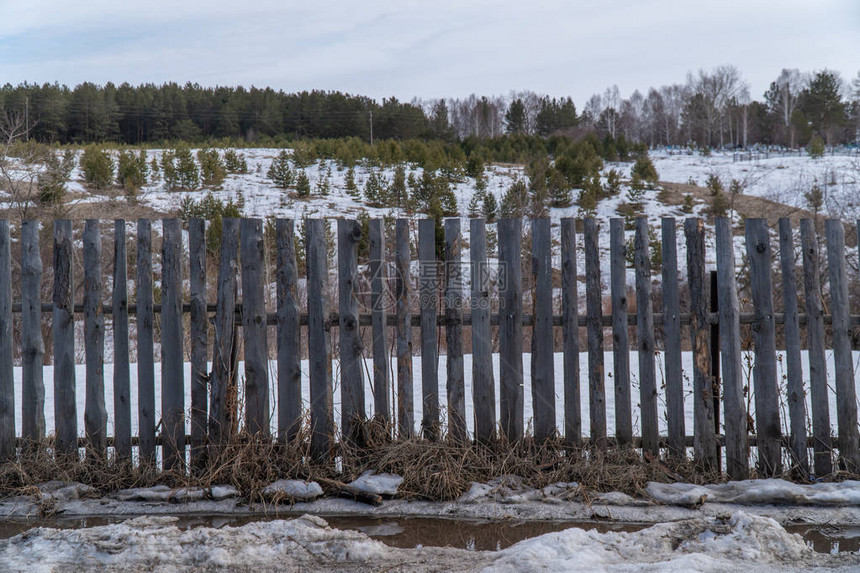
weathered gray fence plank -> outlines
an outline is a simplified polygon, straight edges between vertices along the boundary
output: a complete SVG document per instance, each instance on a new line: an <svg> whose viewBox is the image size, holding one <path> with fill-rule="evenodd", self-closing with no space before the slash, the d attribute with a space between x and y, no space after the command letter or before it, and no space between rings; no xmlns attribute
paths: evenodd
<svg viewBox="0 0 860 573"><path fill-rule="evenodd" d="M459 218L450 218L445 220L445 248L444 252L445 270L445 304L447 361L448 433L453 440L462 441L467 438L465 411L465 377L463 351L463 286L464 280L461 256L461 235Z"/></svg>
<svg viewBox="0 0 860 573"><path fill-rule="evenodd" d="M185 461L184 398L184 337L182 323L182 276L181 269L182 241L180 221L176 219L166 219L162 221L163 229L162 254L162 298L161 331L162 376L161 381L162 415L162 434L163 468L182 468Z"/></svg>
<svg viewBox="0 0 860 573"><path fill-rule="evenodd" d="M731 222L727 217L717 217L716 222L716 255L719 291L719 315L722 363L724 416L726 445L726 471L731 480L740 480L749 478L749 456L747 422L747 415L743 393L741 342L739 318L739 303L735 275L735 262Z"/></svg>
<svg viewBox="0 0 860 573"><path fill-rule="evenodd" d="M373 379L374 413L376 417L387 424L391 419L390 384L387 327L387 307L389 303L385 295L385 286L387 279L387 269L385 251L385 228L383 219L374 219L369 222L369 248L370 252L369 269L371 280L372 348L373 356Z"/></svg>
<svg viewBox="0 0 860 573"><path fill-rule="evenodd" d="M585 252L587 333L590 425L590 436L592 441L599 445L606 446L606 413L605 398L602 311L602 288L600 272L598 224L594 218L585 218L584 223L584 248Z"/></svg>
<svg viewBox="0 0 860 573"><path fill-rule="evenodd" d="M706 293L705 276L704 228L702 220L697 218L689 218L684 221L687 250L688 284L689 288L691 321L690 332L693 354L694 454L697 463L708 469L716 468L718 463L714 424L714 382L711 371L709 347L708 304Z"/></svg>
<svg viewBox="0 0 860 573"><path fill-rule="evenodd" d="M56 447L58 452L65 454L77 453L77 420L74 340L72 224L70 220L54 220L53 268L54 272L53 299L53 315L52 319L54 355L54 402Z"/></svg>
<svg viewBox="0 0 860 573"><path fill-rule="evenodd" d="M829 475L832 471L831 433L827 373L825 354L825 340L822 297L820 280L819 249L814 224L811 219L802 219L800 224L802 246L807 339L809 362L809 373L812 414L813 442L813 471L817 477Z"/></svg>
<svg viewBox="0 0 860 573"><path fill-rule="evenodd" d="M102 308L101 237L98 220L87 219L85 223L83 238L84 282L84 332L86 375L84 420L89 452L101 457L105 457L107 438L106 426L107 418L104 397L104 319Z"/></svg>
<svg viewBox="0 0 860 573"><path fill-rule="evenodd" d="M207 428L208 408L208 319L206 293L206 251L205 220L197 218L193 218L188 221L189 243L190 303L191 409L190 413L191 427L191 462L194 467L200 467L204 460Z"/></svg>
<svg viewBox="0 0 860 573"><path fill-rule="evenodd" d="M533 312L535 321L532 334L531 377L535 440L542 441L548 439L556 433L555 392L552 305L553 300L550 218L532 219L532 271L534 282Z"/></svg>
<svg viewBox="0 0 860 573"><path fill-rule="evenodd" d="M684 406L681 352L681 336L676 227L675 218L662 218L662 284L663 324L666 407L669 451L675 458L686 459Z"/></svg>
<svg viewBox="0 0 860 573"><path fill-rule="evenodd" d="M435 242L435 222L431 219L420 219L419 224L419 278L421 353L422 391L422 429L424 437L428 439L438 439L440 426L438 386L438 343L437 316L439 289L439 281Z"/></svg>
<svg viewBox="0 0 860 573"><path fill-rule="evenodd" d="M564 431L565 443L569 445L580 445L582 436L581 421L579 343L576 239L575 218L561 218L561 264L562 298L563 350L564 410Z"/></svg>
<svg viewBox="0 0 860 573"><path fill-rule="evenodd" d="M22 434L24 438L36 443L45 437L45 420L44 413L45 391L43 369L44 344L41 327L42 316L41 305L41 286L43 267L40 251L39 222L34 220L24 220L22 224L22 413Z"/></svg>
<svg viewBox="0 0 860 573"><path fill-rule="evenodd" d="M626 244L624 234L624 219L614 218L610 220L610 277L612 316L613 364L614 400L616 424L615 438L620 445L631 445L633 435L632 428L628 326L628 310L626 272Z"/></svg>
<svg viewBox="0 0 860 573"><path fill-rule="evenodd" d="M794 462L803 477L808 477L809 473L806 426L806 405L801 358L801 347L797 297L796 263L794 241L790 218L779 218L779 237L783 295L784 321L787 370L787 395L790 423L790 445Z"/></svg>
<svg viewBox="0 0 860 573"><path fill-rule="evenodd" d="M362 235L360 226L355 220L337 219L338 237L338 282L339 316L340 379L341 395L341 433L347 439L357 439L356 431L365 417L363 369L363 348L359 329L357 293L357 247Z"/></svg>
<svg viewBox="0 0 860 573"><path fill-rule="evenodd" d="M112 317L114 348L114 448L118 458L130 460L132 452L131 436L132 432L131 424L130 370L127 271L126 225L125 220L116 220L114 227L114 254L112 304Z"/></svg>
<svg viewBox="0 0 860 573"><path fill-rule="evenodd" d="M265 296L266 275L263 236L263 223L261 219L243 218L240 227L242 291L242 323L244 343L245 371L245 422L248 433L266 438L270 435L269 412L268 373L268 344Z"/></svg>
<svg viewBox="0 0 860 573"><path fill-rule="evenodd" d="M0 219L0 459L13 458L16 452L15 447L15 402L13 356L12 288L11 269L11 251L9 221L5 219Z"/></svg>
<svg viewBox="0 0 860 573"><path fill-rule="evenodd" d="M835 378L837 405L838 444L840 456L849 471L860 471L860 436L858 436L856 395L851 344L852 330L849 323L850 302L848 292L843 224L840 220L828 219L825 223L825 227L830 284Z"/></svg>
<svg viewBox="0 0 860 573"><path fill-rule="evenodd" d="M138 383L138 423L139 453L142 464L150 464L155 462L155 392L154 369L153 310L153 293L151 239L151 222L147 219L139 219L137 225L136 315L137 331Z"/></svg>
<svg viewBox="0 0 860 573"><path fill-rule="evenodd" d="M276 219L277 261L277 342L278 380L278 439L283 442L292 442L300 431L302 412L300 349L301 334L300 325L300 312L297 293L298 273L295 249L294 224L292 220Z"/></svg>
<svg viewBox="0 0 860 573"><path fill-rule="evenodd" d="M333 446L334 433L331 345L330 335L331 325L328 313L328 264L325 234L325 221L318 219L310 219L305 222L305 239L308 292L320 294L308 298L308 347L314 349L309 358L310 391L311 451L316 458L322 458L329 455Z"/></svg>
<svg viewBox="0 0 860 573"><path fill-rule="evenodd" d="M747 218L745 228L745 240L748 259L750 263L750 278L751 294L756 322L752 326L755 357L753 376L755 391L756 425L758 440L758 470L761 475L770 477L781 474L781 432L778 408L778 392L776 367L775 325L773 315L772 283L771 278L772 251L766 220L759 218Z"/></svg>
<svg viewBox="0 0 860 573"><path fill-rule="evenodd" d="M233 358L236 344L235 335L235 306L237 293L238 247L239 220L234 218L223 219L220 258L218 274L216 308L213 347L212 370L210 377L211 387L208 430L210 442L216 444L224 444L230 439L236 406L236 391L234 387L235 376Z"/></svg>
<svg viewBox="0 0 860 573"><path fill-rule="evenodd" d="M651 267L648 231L648 219L644 217L636 219L636 232L634 244L634 264L636 276L637 316L637 345L639 368L640 400L642 439L642 449L655 455L659 454L659 440L655 350L655 339L653 315L653 305L651 295Z"/></svg>
<svg viewBox="0 0 860 573"><path fill-rule="evenodd" d="M397 364L397 419L399 436L405 438L410 437L414 431L414 398L412 360L412 316L410 304L411 281L410 262L409 223L408 219L397 219L396 224L395 250L396 268L395 293L396 303L396 342Z"/></svg>
<svg viewBox="0 0 860 573"><path fill-rule="evenodd" d="M501 219L498 223L499 259L502 275L499 282L500 304L499 315L500 369L500 418L501 428L509 442L513 443L521 440L523 436L523 417L524 413L522 343L522 272L521 268L522 230L522 223L520 219Z"/></svg>
<svg viewBox="0 0 860 573"><path fill-rule="evenodd" d="M471 292L471 313L472 323L471 327L472 349L472 383L476 439L486 443L494 438L496 421L495 408L495 399L490 318L489 275L487 263L486 225L484 219L472 218L470 222L469 244L470 248Z"/></svg>

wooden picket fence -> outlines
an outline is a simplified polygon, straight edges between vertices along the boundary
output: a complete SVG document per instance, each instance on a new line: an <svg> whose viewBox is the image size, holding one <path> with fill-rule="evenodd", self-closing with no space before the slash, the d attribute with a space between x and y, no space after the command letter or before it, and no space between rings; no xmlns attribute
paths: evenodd
<svg viewBox="0 0 860 573"><path fill-rule="evenodd" d="M834 456L849 470L860 468L857 409L851 335L860 318L850 315L843 224L836 219L824 222L831 312L824 315L818 241L813 220L800 221L801 266L795 259L795 239L789 219L780 219L778 229L783 310L774 312L772 266L775 258L766 219L746 219L745 236L753 314L740 314L732 224L726 217L715 220L716 295L706 270L704 221L692 217L683 222L690 309L681 312L678 249L680 228L672 217L662 219L662 313L654 313L648 221L636 220L634 252L636 311L628 314L627 251L623 219L612 219L609 230L611 315L605 315L596 219L560 221L561 266L553 269L550 219L530 220L532 311L525 313L522 267L524 222L505 218L497 225L499 280L495 288L483 271L488 257L486 221L469 220L469 262L461 261L461 220L444 220L444 257L437 261L436 224L429 218L417 221L418 274L411 263L410 220L396 220L393 264L387 260L383 220L369 221L369 261L357 260L362 226L354 220L337 220L337 313L330 308L326 220L310 219L304 225L307 307L300 309L294 221L275 221L277 310L267 314L263 220L224 219L214 306L207 303L205 221L196 218L187 223L190 289L184 292L182 225L178 219L163 220L160 304L154 304L151 221L137 221L135 305L129 304L125 221L116 221L111 305L103 305L100 221L87 220L83 232L83 305L74 302L72 221L53 222L53 298L44 304L39 295L43 269L39 251L39 223L25 220L21 229L21 302L12 301L10 223L0 220L0 457L14 456L18 445L45 437L42 312L52 312L55 452L70 454L80 449L127 458L154 459L160 444L164 468L176 467L235 437L238 402L244 402L244 431L265 439L295 440L305 416L309 415L311 452L322 457L332 452L337 439L350 439L371 414L391 424L396 436L409 437L414 430L413 327L418 327L424 439L470 440L491 441L501 431L510 442L520 440L529 421L538 442L557 434L557 415L567 445L635 446L647 453L685 457L691 445L696 460L708 469L722 468L734 480L750 475L750 448L755 446L759 475L780 475L786 459L803 474L830 475ZM86 369L85 438L78 438L75 366L75 316L82 315ZM105 316L111 315L114 345L114 436L107 438L104 360ZM750 434L742 368L741 324L751 325L755 365L753 370L755 435ZM21 312L22 436L16 436L13 376L13 313ZM615 435L607 435L604 329L612 328ZM781 434L776 344L778 324L784 339L789 436ZM682 347L692 348L694 426L689 437L685 428ZM464 360L464 326L471 329L474 436L467 431ZM641 436L633 436L629 328L635 325ZM138 428L131 425L129 315L136 319ZM270 436L269 327L276 329L277 436ZM832 340L839 438L831 437L825 340ZM365 411L364 344L359 327L370 325L374 413ZM332 329L339 337L341 420L333 419ZM161 420L155 419L154 315L160 314ZM655 358L658 341L665 356L663 382L667 435L658 433L659 402ZM371 313L359 313L357 271L366 261L371 279ZM439 376L440 329L445 330L447 423L440 419ZM589 429L581 428L580 350L587 351ZM191 404L184 404L185 313L190 314ZM585 260L585 315L579 314L576 254L581 241ZM492 342L492 327L499 329L499 411L497 417ZM235 397L238 344L244 347L244 397ZM554 330L562 328L563 372L554 371ZM553 313L553 270L561 274L561 315ZM530 380L533 420L523 420L524 384ZM310 396L302 396L301 356L308 355ZM382 301L386 280L395 282L393 314ZM563 378L563 412L556 412L555 380ZM803 374L801 325L805 326L809 369ZM523 377L523 352L531 352L531 377ZM811 436L807 435L806 393L811 394ZM461 265L468 263L473 276L467 293ZM392 326L397 369L389 371ZM524 328L531 329L531 349L524 349ZM587 329L586 349L579 348L581 327ZM498 313L489 303L498 287ZM185 435L185 411L190 414L190 436ZM799 314L798 293L802 291L805 314ZM803 291L794 278L800 266ZM395 379L396 405L389 388Z"/></svg>

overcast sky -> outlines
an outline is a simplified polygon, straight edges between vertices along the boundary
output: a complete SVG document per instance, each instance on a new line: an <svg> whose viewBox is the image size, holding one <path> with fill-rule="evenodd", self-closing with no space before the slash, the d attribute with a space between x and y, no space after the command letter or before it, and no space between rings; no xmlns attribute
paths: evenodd
<svg viewBox="0 0 860 573"><path fill-rule="evenodd" d="M491 95L527 89L556 96L571 95L580 109L589 96L617 83L624 98L634 90L684 81L687 71L727 64L736 64L750 85L752 97L759 98L784 66L810 71L829 67L850 81L860 71L860 0L538 0L513 2L506 0L323 0L318 2L190 0L0 0L0 83L59 82L72 86L81 82L197 82L204 85L257 85L292 91L315 89L338 90L379 98L394 95L400 99L466 96L471 93Z"/></svg>

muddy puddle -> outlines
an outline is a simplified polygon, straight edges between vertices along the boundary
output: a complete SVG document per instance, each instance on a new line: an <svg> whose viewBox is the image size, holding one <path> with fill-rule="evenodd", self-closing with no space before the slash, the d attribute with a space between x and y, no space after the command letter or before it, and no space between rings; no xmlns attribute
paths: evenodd
<svg viewBox="0 0 860 573"><path fill-rule="evenodd" d="M359 531L392 547L409 548L420 546L451 547L477 551L503 549L523 540L573 527L601 532L630 532L648 528L650 524L591 522L524 521L453 520L437 518L395 518L339 517L325 516L326 520L332 527ZM785 530L801 535L809 547L820 553L860 552L860 527L789 525ZM15 521L0 521L0 539L5 539L39 526L63 528L86 528L118 522L128 518L90 517L86 518ZM180 528L240 526L250 522L275 518L223 516L179 517L177 524Z"/></svg>

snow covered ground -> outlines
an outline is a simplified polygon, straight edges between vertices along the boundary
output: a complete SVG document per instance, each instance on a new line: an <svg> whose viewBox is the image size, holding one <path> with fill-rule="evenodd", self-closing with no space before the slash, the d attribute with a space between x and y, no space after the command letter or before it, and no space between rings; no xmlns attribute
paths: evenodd
<svg viewBox="0 0 860 573"><path fill-rule="evenodd" d="M693 430L692 378L692 354L686 351L682 356L684 382L686 434L691 435ZM583 435L588 435L590 419L588 386L587 353L580 353L580 397ZM562 377L563 353L554 353L556 423L562 433L564 424L563 411L564 386ZM630 351L632 411L634 434L640 431L638 373L638 353ZM659 428L662 435L666 435L665 400L663 353L657 353L657 365ZM416 356L413 361L414 407L415 430L418 431L423 412L421 398L421 358ZM53 366L45 366L44 373L46 396L45 411L47 433L54 430L53 390ZM524 421L530 427L533 414L530 370L531 354L524 354ZM84 433L85 365L78 365L76 370L78 427L80 435ZM466 399L466 417L468 429L474 431L474 410L471 385L471 355L464 355ZM105 364L105 380L106 410L108 414L108 435L113 433L113 364ZM615 420L613 378L607 374L605 385L608 434L614 436ZM270 360L269 369L272 429L276 431L277 393L277 363ZM366 412L373 413L372 361L365 358L364 369ZM438 391L445 424L446 388L446 355L440 355L438 365L439 378ZM131 412L133 433L137 427L137 364L131 364ZM332 367L333 374L335 422L340 422L339 362L335 360ZM16 409L16 432L21 433L21 368L15 368ZM754 415L754 384L751 378L752 366L752 354L747 353L749 361L744 369L744 383L750 387L750 413ZM309 376L308 361L302 361L302 390L305 410L309 405ZM160 387L161 371L160 364L155 364L156 420L161 416ZM496 390L496 415L499 416L499 354L493 354L493 361ZM780 399L780 410L783 433L789 433L784 387ZM190 405L190 364L185 363L185 398L186 410ZM835 436L837 427L835 392L830 391L831 424ZM777 358L778 380L784 386L785 358L781 351ZM832 378L834 370L832 351L827 351L829 386L833 388ZM613 361L612 352L608 351L603 354L606 372L611 374ZM392 376L391 403L396 404L396 376ZM860 372L860 351L854 351L855 371ZM807 380L807 417L811 417L811 405ZM809 372L806 351L802 356L805 375ZM239 363L240 386L244 375L244 363ZM860 376L856 376L855 384L860 397ZM389 366L390 372L397 372L393 359ZM186 431L190 432L190 422L186 416Z"/></svg>
<svg viewBox="0 0 860 573"><path fill-rule="evenodd" d="M359 532L332 528L321 518L308 515L289 520L259 521L240 526L179 528L172 517L143 517L116 524L80 529L37 528L0 542L0 562L9 571L146 570L313 571L484 571L489 572L594 571L805 571L820 566L839 571L856 570L860 562L858 554L816 554L799 535L787 533L775 520L738 511L720 518L697 518L656 525L636 532L605 532L575 528L531 538L496 552L418 546L411 549L394 549Z"/></svg>
<svg viewBox="0 0 860 573"><path fill-rule="evenodd" d="M788 155L773 153L767 157L763 154L753 154L754 160L735 161L739 156L731 152L714 152L707 157L697 153L670 154L665 151L656 151L651 154L652 160L662 181L677 183L693 183L704 187L708 175L718 175L727 191L732 178L744 184L743 193L764 198L798 208L809 209L804 196L817 183L824 194L825 206L824 210L829 216L849 221L857 218L860 213L860 154L826 155L819 159L813 159L804 153Z"/></svg>

